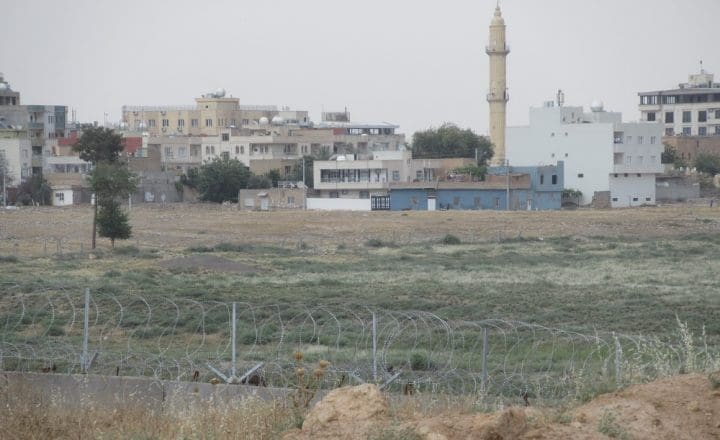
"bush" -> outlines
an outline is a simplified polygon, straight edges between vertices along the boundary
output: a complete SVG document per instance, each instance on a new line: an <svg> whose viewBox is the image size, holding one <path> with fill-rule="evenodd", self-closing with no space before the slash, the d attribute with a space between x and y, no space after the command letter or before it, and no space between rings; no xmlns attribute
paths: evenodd
<svg viewBox="0 0 720 440"><path fill-rule="evenodd" d="M426 353L416 352L411 355L410 360L410 365L412 370L421 371L431 370L433 368L433 364Z"/></svg>
<svg viewBox="0 0 720 440"><path fill-rule="evenodd" d="M701 154L696 157L694 164L697 171L708 174L712 176L720 174L720 156L711 154Z"/></svg>
<svg viewBox="0 0 720 440"><path fill-rule="evenodd" d="M20 261L19 260L16 256L10 255L6 256L0 255L0 263L17 263Z"/></svg>
<svg viewBox="0 0 720 440"><path fill-rule="evenodd" d="M370 239L365 243L367 247L377 248L386 247L396 247L396 244L392 242L385 242L379 239Z"/></svg>
<svg viewBox="0 0 720 440"><path fill-rule="evenodd" d="M132 246L125 246L114 249L114 253L120 255L136 255L140 253L140 251L137 247L130 245Z"/></svg>
<svg viewBox="0 0 720 440"><path fill-rule="evenodd" d="M449 245L458 245L462 244L461 240L457 237L451 234L448 234L444 236L442 240L442 244Z"/></svg>

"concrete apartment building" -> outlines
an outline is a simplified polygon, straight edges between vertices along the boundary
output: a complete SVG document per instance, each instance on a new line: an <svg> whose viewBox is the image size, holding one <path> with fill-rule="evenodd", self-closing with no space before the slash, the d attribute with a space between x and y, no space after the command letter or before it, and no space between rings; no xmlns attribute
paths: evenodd
<svg viewBox="0 0 720 440"><path fill-rule="evenodd" d="M539 108L530 108L529 126L509 127L507 133L507 154L510 164L530 164L543 165L563 161L565 189L576 189L582 192L582 204L590 204L597 193L610 192L611 207L639 206L645 204L655 204L655 176L663 172L661 157L663 149L661 139L663 131L659 124L650 122L623 123L621 113L605 111L601 103L593 103L590 113L585 113L582 107L564 107L560 98L557 103L549 102Z"/></svg>
<svg viewBox="0 0 720 440"><path fill-rule="evenodd" d="M196 104L192 106L123 106L121 128L132 132L147 133L149 137L174 136L218 136L221 130L229 128L237 128L260 125L264 122L279 121L304 125L309 124L308 111L294 111L287 109L279 109L275 106L240 105L239 98L227 97L224 89L220 89L195 99Z"/></svg>
<svg viewBox="0 0 720 440"><path fill-rule="evenodd" d="M26 150L17 151L6 151L6 155L15 157L17 152L22 160L15 171L16 178L22 179L43 171L45 157L51 156L56 140L65 136L67 107L63 106L43 105L22 105L19 91L12 90L9 83L4 80L4 76L0 72L0 124L6 129L26 132L27 140L21 135L12 135L19 148L24 148L27 141L31 144L30 157L24 157ZM10 148L6 142L5 150Z"/></svg>
<svg viewBox="0 0 720 440"><path fill-rule="evenodd" d="M679 84L678 88L673 89L645 92L639 92L640 101L639 106L641 114L641 121L659 123L663 127L665 136L703 136L720 135L720 83L714 82L714 75L701 69L700 73L690 75L688 82Z"/></svg>
<svg viewBox="0 0 720 440"><path fill-rule="evenodd" d="M390 185L394 183L423 182L434 182L445 177L455 169L475 163L473 159L467 158L437 159L413 159L411 151L402 149L394 151L377 151L367 155L357 156L350 154L338 154L331 160L314 162L314 188L317 198L368 199L372 196L387 196Z"/></svg>

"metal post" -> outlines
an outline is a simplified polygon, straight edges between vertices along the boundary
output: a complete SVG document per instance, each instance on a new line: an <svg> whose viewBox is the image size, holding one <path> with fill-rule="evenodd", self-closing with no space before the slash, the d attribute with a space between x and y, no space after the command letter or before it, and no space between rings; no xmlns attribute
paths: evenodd
<svg viewBox="0 0 720 440"><path fill-rule="evenodd" d="M372 340L373 348L372 346L373 368L373 378L374 382L377 382L377 321L376 314L374 311L372 314Z"/></svg>
<svg viewBox="0 0 720 440"><path fill-rule="evenodd" d="M622 378L621 374L622 374L621 366L622 358L622 348L617 337L613 331L613 336L615 343L615 367L616 383L618 387L622 385Z"/></svg>
<svg viewBox="0 0 720 440"><path fill-rule="evenodd" d="M487 366L487 360L489 349L488 337L487 328L483 328L483 334L482 369L482 392L484 393L487 388L488 377Z"/></svg>
<svg viewBox="0 0 720 440"><path fill-rule="evenodd" d="M306 171L305 156L303 156L302 161L302 174L303 186L306 186Z"/></svg>
<svg viewBox="0 0 720 440"><path fill-rule="evenodd" d="M236 377L236 304L237 303L233 302L232 307L232 351L231 358L232 356L231 371L231 377L234 378Z"/></svg>
<svg viewBox="0 0 720 440"><path fill-rule="evenodd" d="M506 210L510 211L510 169L509 160L506 160L506 186L507 184L506 193Z"/></svg>
<svg viewBox="0 0 720 440"><path fill-rule="evenodd" d="M84 323L83 347L82 356L82 372L87 373L88 353L89 326L89 320L90 292L89 288L85 288Z"/></svg>
<svg viewBox="0 0 720 440"><path fill-rule="evenodd" d="M3 170L3 206L6 207L7 205L7 201L6 182L6 173L4 168Z"/></svg>

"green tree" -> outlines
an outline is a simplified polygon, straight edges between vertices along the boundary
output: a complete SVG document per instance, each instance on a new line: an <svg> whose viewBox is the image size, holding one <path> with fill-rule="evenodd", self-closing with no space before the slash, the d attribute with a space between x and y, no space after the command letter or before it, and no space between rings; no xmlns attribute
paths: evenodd
<svg viewBox="0 0 720 440"><path fill-rule="evenodd" d="M271 183L271 187L277 187L278 183L281 179L282 178L281 173L279 169L271 169L266 175L267 179L269 179Z"/></svg>
<svg viewBox="0 0 720 440"><path fill-rule="evenodd" d="M252 174L248 179L247 186L248 189L268 189L273 187L272 182L268 177L261 175L256 175Z"/></svg>
<svg viewBox="0 0 720 440"><path fill-rule="evenodd" d="M454 157L467 158L474 158L477 150L478 158L478 165L484 165L493 156L493 147L488 138L476 134L469 129L462 129L452 123L445 123L437 129L433 128L423 131L416 132L413 136L412 144L413 158L450 158Z"/></svg>
<svg viewBox="0 0 720 440"><path fill-rule="evenodd" d="M251 174L248 169L243 163L236 159L220 158L216 158L211 161L207 162L200 167L197 178L197 187L201 200L219 203L226 201L237 202L239 190L246 187Z"/></svg>
<svg viewBox="0 0 720 440"><path fill-rule="evenodd" d="M714 176L720 173L720 156L706 153L702 153L697 155L694 162L694 165L698 172L709 174L710 176Z"/></svg>
<svg viewBox="0 0 720 440"><path fill-rule="evenodd" d="M455 169L455 173L468 175L477 180L484 180L487 173L487 168L483 165L477 166L479 165L468 165L463 167Z"/></svg>
<svg viewBox="0 0 720 440"><path fill-rule="evenodd" d="M4 191L0 195L2 199L3 204L7 204L6 197L6 189L7 187L13 179L12 173L9 167L8 162L4 155L0 155L0 187L1 185L0 191Z"/></svg>
<svg viewBox="0 0 720 440"><path fill-rule="evenodd" d="M77 143L73 146L73 150L79 153L80 158L95 165L101 162L117 162L123 149L122 140L122 136L116 133L112 130L104 127L87 127L83 132Z"/></svg>
<svg viewBox="0 0 720 440"><path fill-rule="evenodd" d="M663 152L661 155L661 163L666 164L673 164L675 168L687 167L687 162L683 159L675 148L665 142L664 147L665 147Z"/></svg>
<svg viewBox="0 0 720 440"><path fill-rule="evenodd" d="M93 248L95 248L96 227L100 226L100 236L110 238L113 246L116 238L124 239L129 238L131 229L129 224L127 215L121 210L119 200L124 200L135 192L137 188L137 180L134 174L129 170L125 164L100 161L90 175L89 180L90 187L95 195L95 214L93 230Z"/></svg>
<svg viewBox="0 0 720 440"><path fill-rule="evenodd" d="M131 227L129 223L128 215L122 209L120 202L114 199L109 199L104 202L100 208L97 219L99 235L110 239L112 248L114 249L115 239L128 239L131 235Z"/></svg>
<svg viewBox="0 0 720 440"><path fill-rule="evenodd" d="M297 160L293 167L292 174L288 177L294 181L299 182L303 181L303 163L305 167L305 185L310 188L314 187L313 166L315 160L325 160L323 159L317 159L316 156L307 155L302 158Z"/></svg>
<svg viewBox="0 0 720 440"><path fill-rule="evenodd" d="M24 205L33 205L31 204L47 205L51 205L51 199L52 189L44 177L40 174L33 174L30 178L25 180L18 188L17 200Z"/></svg>

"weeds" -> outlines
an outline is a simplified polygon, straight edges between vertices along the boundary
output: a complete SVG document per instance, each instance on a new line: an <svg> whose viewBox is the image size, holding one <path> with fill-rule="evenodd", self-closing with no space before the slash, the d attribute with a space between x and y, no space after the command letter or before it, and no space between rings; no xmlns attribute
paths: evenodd
<svg viewBox="0 0 720 440"><path fill-rule="evenodd" d="M17 257L13 255L3 256L5 255L0 255L0 263L18 263L19 261L18 257Z"/></svg>
<svg viewBox="0 0 720 440"><path fill-rule="evenodd" d="M458 245L462 244L462 242L459 238L454 235L450 234L446 234L441 241L442 244L449 245Z"/></svg>
<svg viewBox="0 0 720 440"><path fill-rule="evenodd" d="M606 409L601 416L598 423L597 431L611 438L616 438L622 440L631 440L631 437L624 428L619 425L616 420L616 413Z"/></svg>

